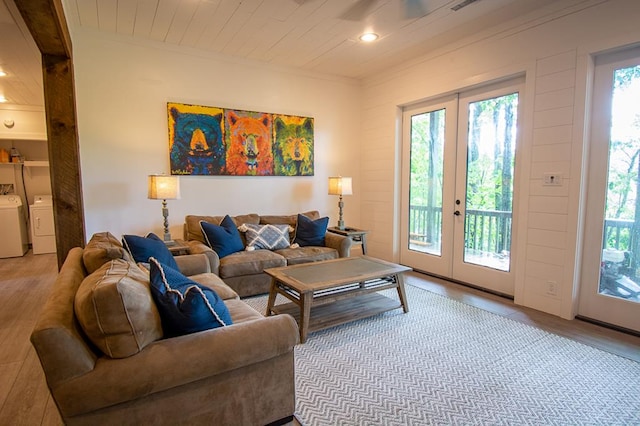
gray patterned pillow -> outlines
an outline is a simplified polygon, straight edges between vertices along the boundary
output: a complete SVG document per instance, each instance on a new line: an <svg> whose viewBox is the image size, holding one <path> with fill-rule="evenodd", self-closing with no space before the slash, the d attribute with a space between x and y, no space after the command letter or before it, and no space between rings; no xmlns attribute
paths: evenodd
<svg viewBox="0 0 640 426"><path fill-rule="evenodd" d="M257 249L277 250L286 248L290 246L289 236L290 226L285 224L279 225L268 224L266 225L244 224L238 228L241 232L245 232L246 242L246 251Z"/></svg>

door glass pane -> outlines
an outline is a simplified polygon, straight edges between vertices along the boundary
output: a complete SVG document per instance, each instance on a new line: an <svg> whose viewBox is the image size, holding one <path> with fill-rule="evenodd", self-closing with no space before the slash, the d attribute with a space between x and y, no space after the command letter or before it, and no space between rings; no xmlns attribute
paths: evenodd
<svg viewBox="0 0 640 426"><path fill-rule="evenodd" d="M640 101L640 66L619 69L614 72L612 97L611 128L609 146L609 157L606 204L604 227L603 249L601 258L599 292L603 294L640 302L640 211L639 182L638 177L640 169Z"/></svg>
<svg viewBox="0 0 640 426"><path fill-rule="evenodd" d="M476 264L504 271L510 271L510 260L513 184L517 121L518 92L503 96L469 103L467 152L465 223L464 227L465 243L464 262Z"/></svg>
<svg viewBox="0 0 640 426"><path fill-rule="evenodd" d="M435 255L441 256L443 168L445 109L420 114L411 116L410 182L409 197L410 201L409 214L409 249Z"/></svg>

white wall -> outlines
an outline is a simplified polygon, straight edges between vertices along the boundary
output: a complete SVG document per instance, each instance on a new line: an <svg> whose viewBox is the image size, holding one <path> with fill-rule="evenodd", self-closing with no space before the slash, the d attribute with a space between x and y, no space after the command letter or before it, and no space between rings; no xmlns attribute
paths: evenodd
<svg viewBox="0 0 640 426"><path fill-rule="evenodd" d="M21 140L47 140L44 107L38 106L0 105L0 135L0 139Z"/></svg>
<svg viewBox="0 0 640 426"><path fill-rule="evenodd" d="M521 178L516 191L518 211L515 299L517 303L572 319L576 309L575 296L579 284L580 238L582 216L583 160L588 135L585 131L591 55L606 49L640 42L640 3L636 0L589 1L577 6L570 0L562 0L532 15L522 17L450 46L445 46L429 55L365 81L363 89L363 126L361 174L363 183L361 226L369 230L368 247L371 255L393 260L398 259L397 238L401 137L399 115L402 106L520 73L526 73L525 108L517 164ZM541 179L544 171L563 172L563 187L543 187ZM560 289L557 297L546 295L546 280L558 281Z"/></svg>
<svg viewBox="0 0 640 426"><path fill-rule="evenodd" d="M264 214L291 214L312 209L331 217L330 224L337 224L337 197L327 195L329 175L354 176L354 196L345 197L345 221L358 227L360 187L358 141L360 121L360 104L361 88L359 82L325 75L317 75L220 56L208 55L194 50L164 47L154 43L142 44L123 37L101 35L93 31L72 29L82 179L87 239L95 232L107 230L119 237L123 233L162 232L161 201L147 199L147 174L169 172L167 102L173 102L315 117L315 175L311 177L231 177L191 176L181 177L182 200L168 201L173 238L182 236L182 224L186 214L229 215L254 212Z"/></svg>

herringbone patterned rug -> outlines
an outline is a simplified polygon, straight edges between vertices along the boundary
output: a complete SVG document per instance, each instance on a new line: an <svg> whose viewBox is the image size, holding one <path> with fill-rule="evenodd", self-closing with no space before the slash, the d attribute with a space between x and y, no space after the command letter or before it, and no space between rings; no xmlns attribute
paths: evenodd
<svg viewBox="0 0 640 426"><path fill-rule="evenodd" d="M409 285L407 289L410 313L404 314L399 310L311 334L305 344L296 346L296 415L305 426L326 425L579 425L640 425L640 364ZM266 308L266 296L244 299L262 313Z"/></svg>

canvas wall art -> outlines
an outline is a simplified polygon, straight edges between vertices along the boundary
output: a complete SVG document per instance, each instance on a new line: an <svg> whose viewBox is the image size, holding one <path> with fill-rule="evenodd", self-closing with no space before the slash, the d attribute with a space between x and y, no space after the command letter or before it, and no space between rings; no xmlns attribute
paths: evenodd
<svg viewBox="0 0 640 426"><path fill-rule="evenodd" d="M314 176L314 119L310 117L248 111L175 103L167 103L168 116L169 148L171 174L176 175L281 176Z"/></svg>

